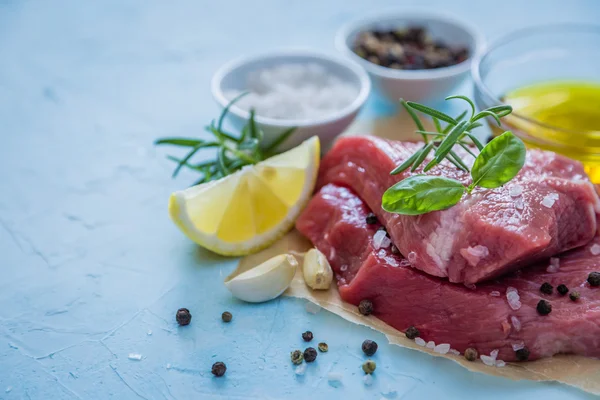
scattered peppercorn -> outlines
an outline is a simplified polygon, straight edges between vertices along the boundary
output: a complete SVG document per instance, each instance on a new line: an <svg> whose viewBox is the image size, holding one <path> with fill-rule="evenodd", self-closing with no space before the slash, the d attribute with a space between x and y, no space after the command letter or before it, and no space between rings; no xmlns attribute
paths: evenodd
<svg viewBox="0 0 600 400"><path fill-rule="evenodd" d="M313 338L313 333L311 331L307 331L303 333L302 332L302 337L305 342L310 342Z"/></svg>
<svg viewBox="0 0 600 400"><path fill-rule="evenodd" d="M231 321L232 319L232 314L230 312L226 311L222 313L222 321L227 323Z"/></svg>
<svg viewBox="0 0 600 400"><path fill-rule="evenodd" d="M542 284L540 288L540 291L545 294L550 295L553 293L553 286L547 282L546 282Z"/></svg>
<svg viewBox="0 0 600 400"><path fill-rule="evenodd" d="M322 352L328 352L328 345L326 343L322 342L318 344L318 350Z"/></svg>
<svg viewBox="0 0 600 400"><path fill-rule="evenodd" d="M184 326L189 325L191 321L192 316L190 312L187 308L181 308L177 310L176 317L176 321L177 321L179 325Z"/></svg>
<svg viewBox="0 0 600 400"><path fill-rule="evenodd" d="M414 340L415 338L420 336L420 332L419 331L416 327L412 326L410 326L405 332L406 337L409 339Z"/></svg>
<svg viewBox="0 0 600 400"><path fill-rule="evenodd" d="M400 253L400 252L398 248L396 246L392 244L391 249L391 253L395 255L401 254Z"/></svg>
<svg viewBox="0 0 600 400"><path fill-rule="evenodd" d="M376 369L376 364L375 362L371 360L368 360L364 362L362 366L363 371L367 374L372 374Z"/></svg>
<svg viewBox="0 0 600 400"><path fill-rule="evenodd" d="M538 303L536 308L538 313L541 315L547 315L552 311L552 307L551 305L548 301L544 300L540 300Z"/></svg>
<svg viewBox="0 0 600 400"><path fill-rule="evenodd" d="M572 291L569 295L569 296L572 301L576 301L579 300L580 296L580 293L576 291Z"/></svg>
<svg viewBox="0 0 600 400"><path fill-rule="evenodd" d="M225 364L222 362L218 362L214 363L211 370L212 374L218 377L220 377L224 375L227 369Z"/></svg>
<svg viewBox="0 0 600 400"><path fill-rule="evenodd" d="M290 353L290 355L292 363L298 365L302 363L304 359L303 352L300 350L294 350L294 351Z"/></svg>
<svg viewBox="0 0 600 400"><path fill-rule="evenodd" d="M360 301L358 308L359 312L363 315L367 316L373 313L373 305L371 301L366 299Z"/></svg>
<svg viewBox="0 0 600 400"><path fill-rule="evenodd" d="M362 350L367 356L371 356L375 354L378 348L378 346L376 342L371 340L365 340L362 344Z"/></svg>
<svg viewBox="0 0 600 400"><path fill-rule="evenodd" d="M600 286L600 272L591 272L588 276L587 280L590 285L593 286Z"/></svg>
<svg viewBox="0 0 600 400"><path fill-rule="evenodd" d="M313 347L310 347L306 348L303 355L304 359L307 363L314 362L316 359L318 354L316 350L317 349L311 348Z"/></svg>
<svg viewBox="0 0 600 400"><path fill-rule="evenodd" d="M518 361L527 361L530 355L530 352L527 347L523 347L525 348L520 349L515 352L516 357Z"/></svg>
<svg viewBox="0 0 600 400"><path fill-rule="evenodd" d="M560 295L564 296L565 295L569 292L569 290L567 286L563 284L561 284L557 286L557 291L558 291Z"/></svg>
<svg viewBox="0 0 600 400"><path fill-rule="evenodd" d="M473 361L477 360L478 356L478 353L476 349L472 348L467 348L465 351L464 356L467 361Z"/></svg>
<svg viewBox="0 0 600 400"><path fill-rule="evenodd" d="M373 213L369 213L366 218L366 223L370 225L378 223L378 220L375 214Z"/></svg>

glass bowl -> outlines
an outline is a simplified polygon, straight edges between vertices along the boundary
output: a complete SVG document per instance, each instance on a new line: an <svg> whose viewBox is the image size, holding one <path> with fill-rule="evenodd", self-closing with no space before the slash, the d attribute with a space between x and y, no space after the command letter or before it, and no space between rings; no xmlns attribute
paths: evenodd
<svg viewBox="0 0 600 400"><path fill-rule="evenodd" d="M582 81L600 84L600 26L577 24L561 24L524 29L510 34L494 42L474 60L472 72L475 87L474 91L476 105L481 109L503 104L503 96L511 90L538 83L557 81ZM530 147L536 147L560 153L583 162L593 182L600 183L600 131L572 131L554 126L520 115L517 110L512 113L503 119L503 125L500 129L495 123L488 122L494 135L510 130L518 136ZM600 119L600 104L598 104L599 115Z"/></svg>

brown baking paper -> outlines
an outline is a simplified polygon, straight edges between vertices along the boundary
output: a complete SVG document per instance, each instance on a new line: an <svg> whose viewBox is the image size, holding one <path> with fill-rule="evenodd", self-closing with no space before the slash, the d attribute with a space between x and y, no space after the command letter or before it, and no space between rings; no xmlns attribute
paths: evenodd
<svg viewBox="0 0 600 400"><path fill-rule="evenodd" d="M386 335L390 343L430 354L435 357L441 357L450 359L468 370L515 380L556 381L572 386L593 394L600 395L600 360L574 355L560 355L531 362L507 363L505 367L488 367L480 361L472 362L466 361L464 357L450 354L440 354L419 346L412 340L407 339L404 334L373 316L365 317L359 313L356 306L343 302L335 284L327 291L313 290L306 286L303 279L301 268L298 268L290 286L284 295L308 300L335 314L353 323L370 327ZM298 256L301 263L303 253L313 246L298 231L293 230L269 248L258 253L241 259L234 274L238 274L253 267L274 256L289 252ZM419 138L410 134L414 129L412 122L402 117L397 116L369 122L358 122L347 131L348 135L370 132L375 135L397 140L411 140Z"/></svg>

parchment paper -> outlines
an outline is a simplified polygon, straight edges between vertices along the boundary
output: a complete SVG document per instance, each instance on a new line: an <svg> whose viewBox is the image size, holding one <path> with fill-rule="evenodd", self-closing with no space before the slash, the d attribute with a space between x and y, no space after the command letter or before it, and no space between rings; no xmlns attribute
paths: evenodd
<svg viewBox="0 0 600 400"><path fill-rule="evenodd" d="M586 357L570 355L560 355L531 362L509 363L500 368L487 366L480 361L472 362L466 361L463 356L448 354L443 355L415 344L413 340L406 339L405 335L373 316L366 317L358 313L357 307L342 301L334 282L328 291L313 291L305 285L300 267L298 269L293 281L284 295L308 300L353 323L368 326L386 335L390 343L452 360L468 370L515 380L556 381L573 386L590 393L600 395L600 360ZM245 271L276 255L288 252L303 253L313 246L298 232L294 230L266 250L243 258L239 262L236 274ZM371 132L379 136L402 140L410 140L415 137L410 134L414 129L411 122L399 116L383 120L379 120L372 123L360 123L350 128L348 134L361 134L365 132Z"/></svg>

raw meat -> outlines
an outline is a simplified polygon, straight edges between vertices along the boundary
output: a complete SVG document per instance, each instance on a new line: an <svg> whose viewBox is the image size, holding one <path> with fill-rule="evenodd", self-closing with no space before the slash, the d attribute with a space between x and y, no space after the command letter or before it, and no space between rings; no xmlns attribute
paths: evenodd
<svg viewBox="0 0 600 400"><path fill-rule="evenodd" d="M586 244L594 237L596 230L595 212L600 209L598 197L580 163L554 153L528 149L526 164L516 178L503 187L495 189L475 189L470 196L466 195L459 204L449 209L418 216L406 216L384 212L381 207L381 197L388 187L411 175L408 171L392 177L389 172L416 151L423 144L391 141L378 138L362 136L341 138L322 161L319 176L318 187L331 183L352 188L366 203L387 228L393 242L404 256L408 257L414 267L434 276L448 277L450 281L470 284L496 277L530 263ZM445 161L427 173L454 178L466 184L470 183L470 174ZM465 163L472 164L474 158L465 155Z"/></svg>
<svg viewBox="0 0 600 400"><path fill-rule="evenodd" d="M600 357L600 288L590 287L586 280L590 272L600 270L600 255L593 255L590 250L592 245L600 242L598 236L589 244L561 256L559 272L547 273L548 260L495 281L478 284L472 289L429 275L411 267L407 260L393 254L389 248L375 250L371 241L379 225L367 225L365 219L369 210L362 200L347 188L327 184L311 201L297 222L297 227L329 260L336 274L340 294L343 300L356 305L364 298L373 301L375 315L393 327L402 331L413 325L418 328L424 340L450 344L451 348L464 352L467 347L475 347L481 354L488 355L495 349L499 350L498 359L508 361L516 360L514 346L526 346L530 351L530 360L561 353L572 353ZM562 283L572 290L577 290L581 296L576 302L558 294L546 295L540 292L540 287L545 281L556 287ZM541 298L551 302L553 312L541 317L535 308ZM509 304L507 294L516 291L521 305L515 310Z"/></svg>

